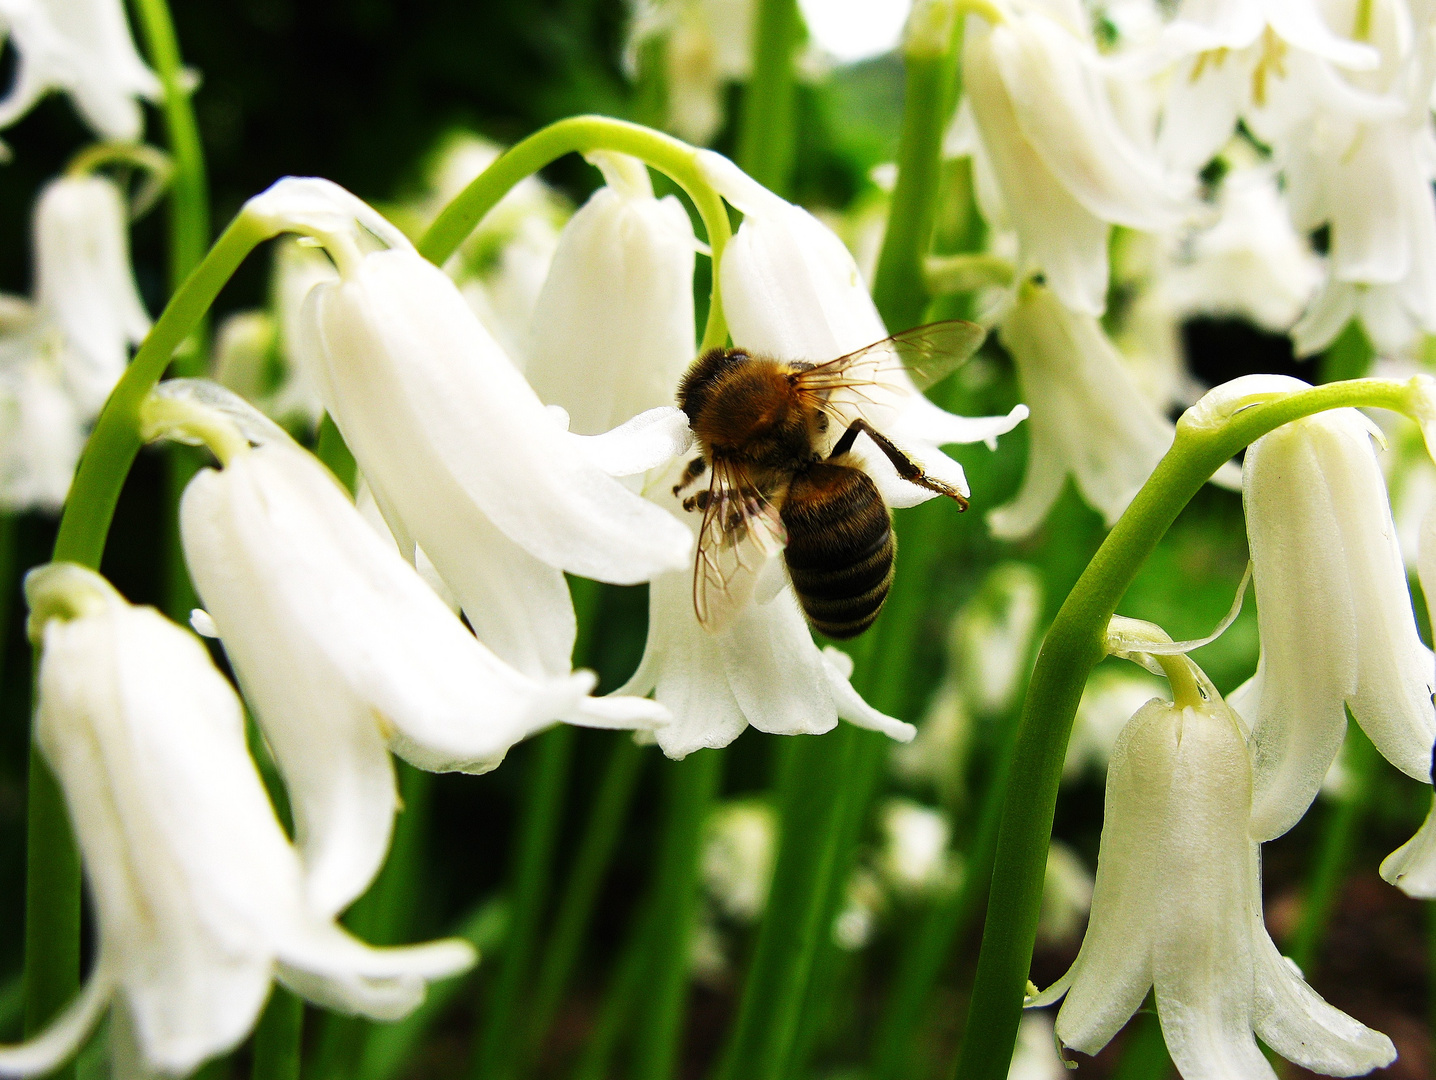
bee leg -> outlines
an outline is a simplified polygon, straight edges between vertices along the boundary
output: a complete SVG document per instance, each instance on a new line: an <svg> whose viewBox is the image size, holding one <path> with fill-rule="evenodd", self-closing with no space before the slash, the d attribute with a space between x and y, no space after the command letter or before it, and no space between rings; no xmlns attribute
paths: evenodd
<svg viewBox="0 0 1436 1080"><path fill-rule="evenodd" d="M706 471L707 463L701 455L691 460L684 469L679 481L672 489L672 493L675 497L685 488L691 484Z"/></svg>
<svg viewBox="0 0 1436 1080"><path fill-rule="evenodd" d="M955 488L945 482L928 476L922 468L893 443L864 420L858 419L853 422L839 439L829 456L829 461L850 451L859 433L866 433L890 461L902 479L952 499L957 502L963 511L969 506L967 498Z"/></svg>

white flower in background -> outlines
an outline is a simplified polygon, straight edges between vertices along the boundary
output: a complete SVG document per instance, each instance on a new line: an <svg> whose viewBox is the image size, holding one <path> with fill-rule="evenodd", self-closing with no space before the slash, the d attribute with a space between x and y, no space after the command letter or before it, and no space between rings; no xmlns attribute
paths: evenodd
<svg viewBox="0 0 1436 1080"><path fill-rule="evenodd" d="M625 66L631 77L636 75L641 57L650 50L658 49L667 101L665 126L690 143L704 146L719 132L724 120L724 94L729 83L746 81L751 71L753 0L636 0L625 51Z"/></svg>
<svg viewBox="0 0 1436 1080"><path fill-rule="evenodd" d="M217 331L215 349L216 379L277 421L313 430L325 412L313 374L314 358L303 356L300 326L305 299L313 286L338 279L333 263L320 247L297 237L283 237L274 244L270 283L270 309L238 312L228 317Z"/></svg>
<svg viewBox="0 0 1436 1080"><path fill-rule="evenodd" d="M422 769L482 773L496 767L513 744L558 719L596 726L650 726L667 718L660 705L640 699L584 697L595 683L591 673L533 679L508 666L482 646L394 548L371 529L322 464L213 383L165 383L145 410L156 418L147 434L191 434L199 423L231 424L229 458L221 470L202 469L188 485L179 506L181 534L189 572L283 774L294 810L297 842L307 869L310 904L327 915L340 911L368 886L386 854L397 796L389 749ZM236 417L262 444L252 449L228 417Z"/></svg>
<svg viewBox="0 0 1436 1080"><path fill-rule="evenodd" d="M1053 290L1029 282L1020 287L1017 303L1001 325L1000 338L1014 359L1023 397L1031 409L1028 460L1022 486L1013 501L988 513L988 522L995 536L1011 539L1026 536L1039 527L1071 475L1085 501L1100 512L1109 528L1117 519L1174 441L1175 428L1139 390L1095 316L1068 309Z"/></svg>
<svg viewBox="0 0 1436 1080"><path fill-rule="evenodd" d="M860 867L854 871L847 884L843 906L835 918L832 929L833 942L841 949L851 952L860 950L868 944L887 905L887 899L880 883L871 871Z"/></svg>
<svg viewBox="0 0 1436 1080"><path fill-rule="evenodd" d="M1428 780L1436 725L1432 707L1433 660L1418 636L1394 524L1372 438L1380 432L1356 410L1333 410L1285 425L1249 446L1243 463L1244 502L1258 608L1260 655L1256 675L1231 695L1234 707L1251 723L1255 792L1251 833L1260 841L1279 836L1296 823L1314 798L1345 736L1347 708L1383 755L1406 774ZM1293 391L1307 388L1300 380L1269 376L1261 382L1275 390Z"/></svg>
<svg viewBox="0 0 1436 1080"><path fill-rule="evenodd" d="M514 185L473 231L444 266L474 311L507 354L522 370L528 357L529 330L538 297L558 245L560 230L572 212L570 202L534 174ZM399 208L415 215L409 235L419 235L460 192L498 158L505 147L472 133L459 130L443 138L427 172L428 193L418 204Z"/></svg>
<svg viewBox="0 0 1436 1080"><path fill-rule="evenodd" d="M799 6L810 37L816 47L840 64L847 64L882 55L891 51L899 44L912 7L911 0L897 0L876 4L858 0L799 0Z"/></svg>
<svg viewBox="0 0 1436 1080"><path fill-rule="evenodd" d="M1046 865L1038 928L1039 938L1048 945L1072 942L1076 940L1091 907L1094 884L1093 876L1081 859L1072 849L1055 839L1050 845Z"/></svg>
<svg viewBox="0 0 1436 1080"><path fill-rule="evenodd" d="M974 711L990 715L1003 714L1012 707L1028 673L1033 651L1033 642L1043 611L1043 588L1040 574L1032 567L1021 563L1004 563L992 569L977 594L959 611L950 630L949 647L958 678Z"/></svg>
<svg viewBox="0 0 1436 1080"><path fill-rule="evenodd" d="M1368 71L1377 67L1380 58L1374 47L1336 34L1317 3L1299 2L1224 0L1185 0L1166 30L1165 48L1184 55L1171 75L1158 146L1164 158L1176 168L1191 171L1201 169L1229 140L1240 118L1254 124L1265 141L1270 133L1266 125L1273 103L1304 101L1306 108L1326 111L1335 106L1353 106L1357 97L1344 92L1336 67ZM1338 23L1339 29L1356 28L1355 5L1328 5L1327 11L1344 6L1349 17Z"/></svg>
<svg viewBox="0 0 1436 1080"><path fill-rule="evenodd" d="M0 509L13 514L34 509L56 514L64 503L84 442L83 423L62 374L63 340L29 303L18 298L0 297Z"/></svg>
<svg viewBox="0 0 1436 1080"><path fill-rule="evenodd" d="M1182 221L1193 185L1189 176L1167 172L1150 148L1128 131L1114 107L1114 98L1143 92L1111 66L1102 64L1088 30L1088 17L1076 3L1002 4L1002 21L996 26L970 16L963 44L963 73L976 135L975 165L984 216L996 228L1015 228L1019 241L1021 275L1039 273L1067 307L1096 316L1105 310L1108 279L1108 233L1112 223L1150 231L1167 231Z"/></svg>
<svg viewBox="0 0 1436 1080"><path fill-rule="evenodd" d="M893 798L880 809L879 819L882 835L882 843L877 856L876 867L883 878L898 894L911 896L927 892L949 883L953 876L953 859L948 850L951 837L951 827L946 816L939 811L907 799Z"/></svg>
<svg viewBox="0 0 1436 1080"><path fill-rule="evenodd" d="M568 673L575 632L574 613L562 570L601 580L631 584L688 563L691 532L603 471L586 441L567 432L532 391L441 270L424 260L392 225L337 186L320 181L288 179L251 200L245 212L275 225L319 236L338 266L340 279L311 290L302 321L305 355L315 357L320 392L406 555L418 544L454 591L479 638L504 660L531 676ZM390 246L383 250L362 250L378 241Z"/></svg>
<svg viewBox="0 0 1436 1080"><path fill-rule="evenodd" d="M99 926L96 957L86 985L64 1013L29 1043L0 1049L0 1072L13 1076L37 1075L54 1069L81 1045L105 1009L113 1003L112 1032L137 1057L136 1072L187 1075L206 1059L231 1049L250 1031L276 978L318 1004L379 1019L397 1019L421 1003L426 980L450 976L472 965L475 953L465 941L447 941L396 949L370 949L307 904L299 858L286 839L246 747L242 704L197 639L150 608L131 606L101 577L74 564L47 564L27 577L31 635L42 646L35 738L62 788L83 860Z"/></svg>
<svg viewBox="0 0 1436 1080"><path fill-rule="evenodd" d="M1089 769L1105 772L1118 737L1132 715L1146 703L1164 692L1163 681L1151 674L1122 665L1099 667L1089 678L1078 705L1063 767L1064 780L1073 780Z"/></svg>
<svg viewBox="0 0 1436 1080"><path fill-rule="evenodd" d="M694 356L693 277L696 241L686 210L674 195L655 200L647 167L635 158L604 152L591 157L607 180L565 226L533 315L530 358L524 372L540 398L569 412L571 429L586 436L606 431L649 409L673 404L675 387Z"/></svg>
<svg viewBox="0 0 1436 1080"><path fill-rule="evenodd" d="M138 55L126 19L123 0L5 0L0 5L0 30L12 41L19 58L10 91L0 103L0 127L14 123L50 90L66 91L89 126L102 138L121 141L136 141L142 136L144 119L138 99L157 101L162 93L159 80Z"/></svg>
<svg viewBox="0 0 1436 1080"><path fill-rule="evenodd" d="M1068 1076L1067 1065L1058 1054L1052 1017L1043 1011L1023 1014L1017 1033L1017 1041L1007 1080L1063 1080Z"/></svg>
<svg viewBox="0 0 1436 1080"><path fill-rule="evenodd" d="M1108 770L1103 830L1089 925L1078 958L1063 978L1027 1004L1040 1007L1066 995L1055 1025L1064 1045L1094 1055L1111 1040L1153 988L1168 1050L1183 1076L1275 1078L1253 1035L1287 1059L1315 1071L1350 1077L1390 1063L1396 1056L1390 1040L1323 1002L1278 952L1262 920L1259 850L1248 829L1252 792L1251 770L1240 720L1201 675L1205 697L1181 707L1160 699L1143 706L1120 736Z"/></svg>
<svg viewBox="0 0 1436 1080"><path fill-rule="evenodd" d="M719 909L728 917L741 923L753 923L761 916L766 905L778 841L777 815L768 803L755 799L725 801L713 810L707 823L701 862L701 872L705 887Z"/></svg>
<svg viewBox="0 0 1436 1080"><path fill-rule="evenodd" d="M1297 321L1322 279L1322 266L1306 239L1292 225L1291 216L1279 190L1276 173L1268 166L1254 165L1229 171L1222 179L1216 199L1217 218L1209 227L1195 232L1181 248L1162 282L1180 319L1194 315L1238 316L1271 333L1285 333Z"/></svg>
<svg viewBox="0 0 1436 1080"><path fill-rule="evenodd" d="M1409 841L1381 862L1380 873L1384 879L1402 889L1407 895L1423 899L1436 898L1436 800L1419 830ZM1436 513L1429 513L1422 525L1419 546L1419 577L1427 602L1428 613L1436 608ZM1436 749L1433 749L1432 767L1426 778L1436 785Z"/></svg>
<svg viewBox="0 0 1436 1080"><path fill-rule="evenodd" d="M972 735L973 721L967 706L967 695L961 683L950 669L936 690L917 726L917 733L912 742L894 745L890 750L890 759L894 773L905 781L930 787L943 805L953 805L966 799L968 785L966 771Z"/></svg>
<svg viewBox="0 0 1436 1080"><path fill-rule="evenodd" d="M119 188L105 177L65 175L48 183L37 200L33 225L36 306L65 339L64 372L78 409L86 420L95 417L129 360L129 346L141 343L151 325L138 294L129 257L127 212Z"/></svg>

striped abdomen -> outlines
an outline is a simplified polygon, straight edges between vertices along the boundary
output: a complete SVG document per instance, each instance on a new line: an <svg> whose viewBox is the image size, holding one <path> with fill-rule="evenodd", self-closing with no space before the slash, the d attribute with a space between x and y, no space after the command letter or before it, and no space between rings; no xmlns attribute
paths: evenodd
<svg viewBox="0 0 1436 1080"><path fill-rule="evenodd" d="M889 591L895 548L889 512L872 480L858 468L817 462L792 478L780 511L788 536L785 558L793 585L807 616L815 628L830 637L844 639L858 635L874 621Z"/></svg>

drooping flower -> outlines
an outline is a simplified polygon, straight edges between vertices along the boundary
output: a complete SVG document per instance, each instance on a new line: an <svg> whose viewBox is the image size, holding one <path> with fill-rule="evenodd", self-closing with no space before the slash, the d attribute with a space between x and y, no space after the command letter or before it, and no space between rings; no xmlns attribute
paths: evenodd
<svg viewBox="0 0 1436 1080"><path fill-rule="evenodd" d="M524 371L542 401L566 409L573 430L586 436L606 431L649 409L673 404L674 390L694 354L693 276L696 240L687 213L674 195L655 200L646 166L627 156L605 153L592 155L607 180L565 226L533 315L530 359Z"/></svg>
<svg viewBox="0 0 1436 1080"><path fill-rule="evenodd" d="M1024 276L1038 272L1067 307L1094 316L1105 310L1108 278L1107 240L1111 224L1164 232L1181 222L1193 186L1190 176L1168 171L1150 148L1128 131L1113 106L1116 96L1141 92L1115 68L1100 61L1080 6L1055 0L1051 3L1003 4L997 25L970 16L963 44L963 71L977 143L979 186L985 216L993 226L1014 228L1019 239L1019 269Z"/></svg>
<svg viewBox="0 0 1436 1080"><path fill-rule="evenodd" d="M900 895L915 896L941 887L952 882L953 858L948 849L951 837L951 826L946 816L939 811L908 799L894 798L882 807L879 817L883 842L877 857L877 868L887 883Z"/></svg>
<svg viewBox="0 0 1436 1080"><path fill-rule="evenodd" d="M50 90L61 90L70 95L82 117L100 137L120 141L137 141L143 132L143 116L138 99L158 101L161 89L158 79L138 55L127 23L123 0L6 0L0 11L0 30L12 40L19 58L13 84L0 105L0 128L14 123Z"/></svg>
<svg viewBox="0 0 1436 1080"><path fill-rule="evenodd" d="M62 788L83 859L98 922L97 954L88 982L66 1011L30 1043L0 1049L0 1073L25 1077L50 1071L73 1053L112 1004L112 1031L148 1074L187 1075L205 1060L232 1048L249 1032L276 978L319 1005L385 1020L403 1016L422 1001L426 981L460 972L474 963L473 949L463 941L445 941L398 949L374 949L358 941L307 903L299 859L285 837L246 747L242 704L197 639L150 608L131 606L100 576L73 564L56 563L34 570L27 578L32 637L42 646L35 738Z"/></svg>
<svg viewBox="0 0 1436 1080"><path fill-rule="evenodd" d="M1091 675L1079 701L1064 761L1063 774L1065 780L1074 780L1090 769L1100 774L1105 773L1118 737L1132 715L1142 706L1161 694L1163 686L1154 674L1123 667L1102 666Z"/></svg>
<svg viewBox="0 0 1436 1080"><path fill-rule="evenodd" d="M1038 938L1047 944L1064 944L1075 942L1091 907L1094 883L1093 876L1081 859L1071 848L1055 839L1049 847L1038 926Z"/></svg>
<svg viewBox="0 0 1436 1080"><path fill-rule="evenodd" d="M458 597L478 636L500 657L530 675L567 673L575 632L573 609L562 570L617 583L634 583L687 562L689 532L603 471L582 442L555 420L476 318L448 276L422 258L395 228L346 192L322 181L290 179L251 200L247 213L319 237L335 260L341 278L311 290L302 322L323 398L375 495L379 507L406 551L420 546ZM365 251L374 238L388 247Z"/></svg>
<svg viewBox="0 0 1436 1080"><path fill-rule="evenodd" d="M1066 995L1056 1021L1056 1035L1067 1046L1093 1055L1106 1045L1153 989L1167 1047L1182 1076L1275 1078L1253 1035L1284 1057L1314 1071L1350 1077L1390 1063L1396 1055L1390 1040L1325 1003L1276 950L1262 919L1258 845L1249 831L1253 781L1242 722L1192 665L1204 692L1179 705L1156 699L1139 709L1119 738L1108 771L1103 828L1090 921L1079 955L1066 975L1027 1004L1040 1007Z"/></svg>
<svg viewBox="0 0 1436 1080"><path fill-rule="evenodd" d="M592 673L532 678L508 666L477 641L396 549L373 531L321 464L258 414L212 384L181 381L164 384L146 409L155 417L149 433L185 434L202 424L232 424L231 451L221 470L201 470L185 489L180 508L181 535L189 572L287 783L312 906L327 915L341 910L367 887L386 853L397 797L389 750L426 770L484 772L496 767L513 744L558 719L594 726L650 726L667 718L660 705L646 700L584 697L594 684Z"/></svg>
<svg viewBox="0 0 1436 1080"><path fill-rule="evenodd" d="M1011 708L1018 692L1024 684L1033 650L1033 642L1043 610L1043 589L1040 575L1030 566L1012 561L993 568L977 593L959 612L950 629L949 645L957 680L961 683L971 707L982 715L1001 715Z"/></svg>
<svg viewBox="0 0 1436 1080"><path fill-rule="evenodd" d="M1255 786L1252 833L1260 841L1282 835L1300 818L1315 796L1341 744L1348 709L1382 754L1398 768L1417 779L1429 779L1431 747L1436 740L1436 721L1431 702L1433 675L1431 653L1420 643L1382 473L1371 440L1380 433L1355 410L1333 410L1284 425L1249 447L1243 465L1243 493L1258 607L1260 653L1257 674L1232 695L1233 706L1251 722ZM1262 385L1287 392L1307 388L1300 380L1268 376Z"/></svg>
<svg viewBox="0 0 1436 1080"><path fill-rule="evenodd" d="M64 339L63 368L79 413L87 420L95 416L128 362L130 346L140 344L151 326L139 296L129 258L127 213L118 187L105 177L65 175L50 182L40 194L34 214L35 305Z"/></svg>
<svg viewBox="0 0 1436 1080"><path fill-rule="evenodd" d="M1052 289L1030 282L1020 287L1017 303L1001 325L1000 338L1014 359L1024 399L1031 409L1028 461L1022 485L1013 501L988 513L988 522L995 535L1009 539L1028 535L1040 525L1071 474L1083 499L1100 512L1111 527L1174 441L1175 428L1140 391L1095 317L1069 309Z"/></svg>
<svg viewBox="0 0 1436 1080"><path fill-rule="evenodd" d="M771 733L822 733L842 719L909 739L913 728L872 710L850 686L851 660L836 649L819 650L813 641L792 589L777 560L771 560L752 601L741 604L730 624L711 630L701 626L694 611L692 570L661 575L651 583L649 634L644 657L625 691L654 694L676 718L656 734L669 756L681 756L699 747L727 745L749 724ZM794 359L832 359L886 336L850 255L836 236L807 213L763 189L724 158L704 152L699 160L718 190L745 213L745 221L728 247L720 271L723 297L735 344L762 354ZM889 383L866 388L865 416L930 472L965 491L960 466L937 449L936 443L991 440L1020 421L1025 411L1019 407L1011 416L970 420L943 412L916 392L904 373L896 372ZM886 458L870 448L861 459L890 505L914 505L932 494L900 479ZM681 468L678 462L647 480L649 495L696 533L699 515L686 511L673 489Z"/></svg>

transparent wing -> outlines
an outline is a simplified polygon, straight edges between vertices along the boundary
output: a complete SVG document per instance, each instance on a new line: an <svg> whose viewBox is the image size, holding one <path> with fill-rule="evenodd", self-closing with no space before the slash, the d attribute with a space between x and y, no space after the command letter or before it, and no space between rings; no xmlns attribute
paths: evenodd
<svg viewBox="0 0 1436 1080"><path fill-rule="evenodd" d="M799 383L805 389L815 393L891 382L904 371L918 391L925 390L954 372L975 354L985 337L985 331L977 324L960 320L949 320L924 325L896 334L833 360L813 366L799 375Z"/></svg>
<svg viewBox="0 0 1436 1080"><path fill-rule="evenodd" d="M700 624L712 632L723 628L751 596L759 573L768 560L780 553L786 543L786 534L777 507L739 467L720 460L712 464L697 546L693 584L694 609Z"/></svg>

